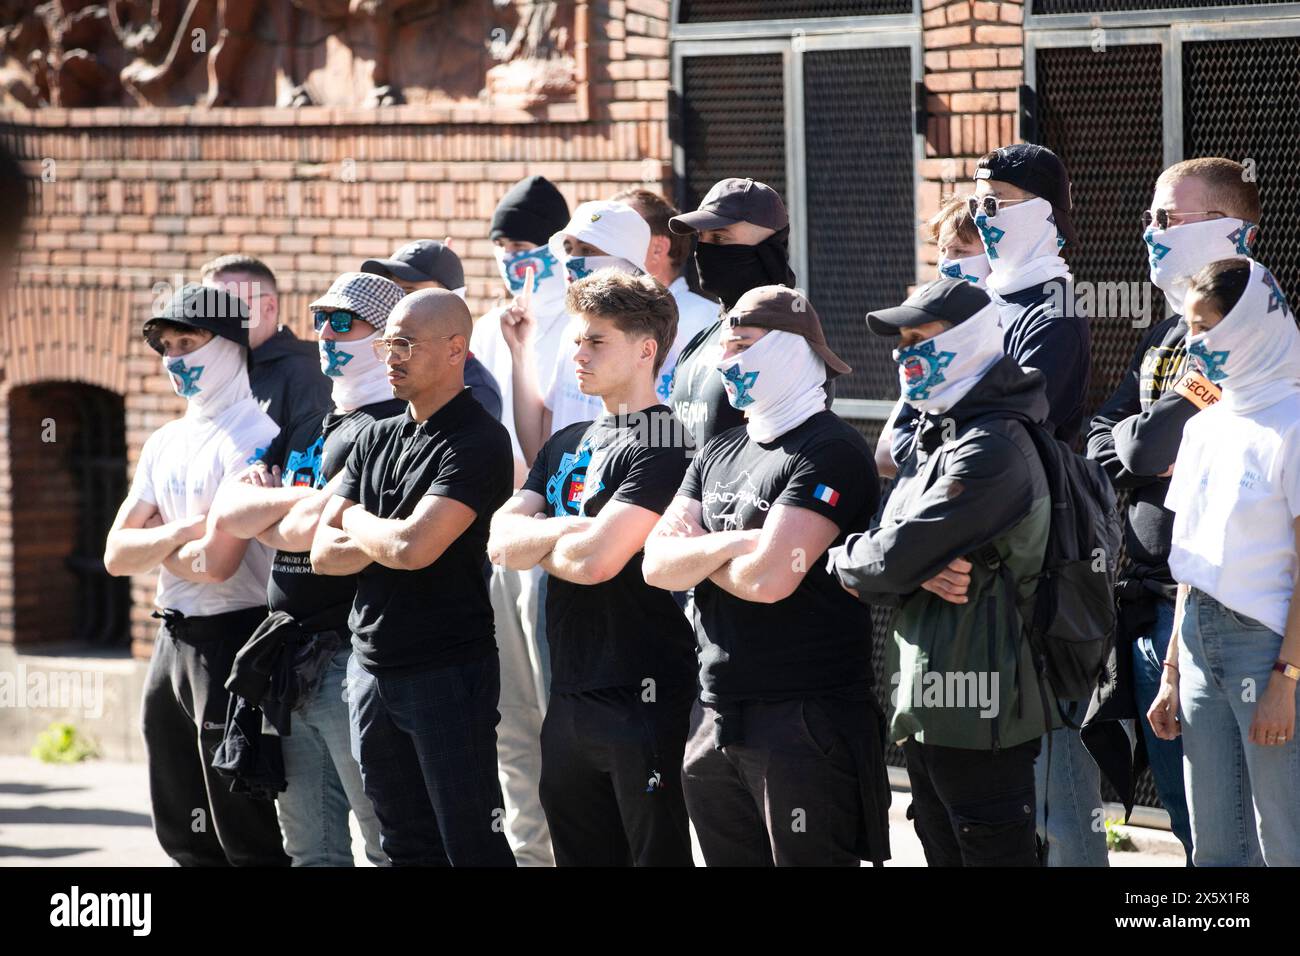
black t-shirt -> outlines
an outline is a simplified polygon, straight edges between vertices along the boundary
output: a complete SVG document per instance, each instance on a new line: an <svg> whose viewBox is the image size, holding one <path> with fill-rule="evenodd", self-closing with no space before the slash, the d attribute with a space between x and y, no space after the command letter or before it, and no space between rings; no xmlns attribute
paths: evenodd
<svg viewBox="0 0 1300 956"><path fill-rule="evenodd" d="M397 519L409 517L425 494L451 498L475 510L477 519L431 565L415 571L393 570L373 561L357 575L356 593L349 621L357 658L370 670L394 673L409 669L466 663L495 653L494 622L484 570L491 515L510 497L513 483L513 456L508 433L465 389L422 424L405 414L372 423L357 439L337 492L380 518Z"/></svg>
<svg viewBox="0 0 1300 956"><path fill-rule="evenodd" d="M696 663L691 627L670 593L644 583L641 552L636 553L613 579L594 585L578 585L551 575L547 583L546 626L552 664L552 691L564 693L640 685L653 678L659 695L693 687ZM687 469L688 457L679 426L666 406L659 405L639 412L573 424L552 435L538 455L523 487L544 497L548 516L597 516L609 501L624 502L661 514L671 502Z"/></svg>
<svg viewBox="0 0 1300 956"><path fill-rule="evenodd" d="M344 466L359 434L375 421L401 414L407 409L404 401L394 399L362 407L347 413L330 412L321 420L303 422L291 431L281 430L262 459L267 465L281 467L283 485L323 488ZM271 609L285 611L300 622L309 623L313 630L346 630L355 589L355 576L317 575L311 570L310 551L294 552L276 550L268 586L268 602Z"/></svg>
<svg viewBox="0 0 1300 956"><path fill-rule="evenodd" d="M742 412L731 405L716 365L720 355L718 344L723 322L719 321L698 333L689 341L680 354L673 375L670 391L670 405L674 414L692 435L695 449L700 449L718 434L744 424L745 420Z"/></svg>
<svg viewBox="0 0 1300 956"><path fill-rule="evenodd" d="M784 699L813 696L868 697L872 687L870 610L843 589L826 571L824 557L808 555L803 580L792 595L771 605L738 599L706 579L695 586L702 697L706 703ZM752 440L743 426L717 437L693 459L679 494L702 502L703 526L710 531L762 528L771 507L777 504L809 509L835 522L841 532L831 546L841 545L848 534L867 530L878 503L879 487L872 451L861 435L831 412L824 410L768 444Z"/></svg>

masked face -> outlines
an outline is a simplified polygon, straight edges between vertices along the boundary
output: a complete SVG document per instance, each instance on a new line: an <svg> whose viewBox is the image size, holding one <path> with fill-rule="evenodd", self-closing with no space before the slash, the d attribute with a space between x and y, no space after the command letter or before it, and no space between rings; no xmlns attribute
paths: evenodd
<svg viewBox="0 0 1300 956"><path fill-rule="evenodd" d="M997 215L991 218L981 210L974 219L993 274L1015 268L1035 258L1058 255L1064 243L1057 230L1051 205L1046 199L1036 197L1000 208Z"/></svg>
<svg viewBox="0 0 1300 956"><path fill-rule="evenodd" d="M1256 233L1256 226L1241 219L1226 217L1172 226L1164 231L1153 225L1145 231L1143 238L1147 245L1151 281L1165 293L1170 305L1178 314L1182 314L1188 281L1198 270L1212 262L1223 259L1247 258Z"/></svg>
<svg viewBox="0 0 1300 956"><path fill-rule="evenodd" d="M354 378L362 374L375 363L380 362L374 355L371 343L378 331L372 329L371 334L361 339L342 341L336 338L323 338L318 341L318 350L320 355L322 372L331 379ZM366 323L365 328L373 328Z"/></svg>
<svg viewBox="0 0 1300 956"><path fill-rule="evenodd" d="M634 273L638 271L628 262L620 257L605 255L601 256L567 256L565 260L565 266L568 283L572 283L588 276L601 269L611 268L621 272Z"/></svg>
<svg viewBox="0 0 1300 956"><path fill-rule="evenodd" d="M190 406L206 415L208 409L216 410L235 400L247 389L246 352L242 347L223 337L215 336L202 346L184 355L161 358L163 367L175 392L186 399Z"/></svg>
<svg viewBox="0 0 1300 956"><path fill-rule="evenodd" d="M978 255L953 259L941 255L938 265L939 276L962 279L981 288L985 288L985 280L990 273L991 267L988 257L982 253Z"/></svg>
<svg viewBox="0 0 1300 956"><path fill-rule="evenodd" d="M794 285L795 278L788 265L788 227L753 245L730 243L721 244L701 241L696 244L695 259L701 287L704 291L717 297L727 309L731 309L743 295L751 289L770 284Z"/></svg>
<svg viewBox="0 0 1300 956"><path fill-rule="evenodd" d="M551 301L564 296L564 280L555 256L547 246L543 245L508 255L499 245L493 248L500 273L508 291L514 297L523 292L527 271L531 267L534 273L533 296L535 301Z"/></svg>
<svg viewBox="0 0 1300 956"><path fill-rule="evenodd" d="M898 366L901 394L906 401L922 411L945 411L958 401L975 385L986 370L1004 354L1001 331L997 321L997 308L991 303L979 313L929 339L893 351L893 357Z"/></svg>

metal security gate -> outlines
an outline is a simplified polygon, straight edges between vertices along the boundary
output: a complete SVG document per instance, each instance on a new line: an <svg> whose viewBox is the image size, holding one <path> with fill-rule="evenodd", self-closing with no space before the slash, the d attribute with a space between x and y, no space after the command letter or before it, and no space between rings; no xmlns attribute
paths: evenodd
<svg viewBox="0 0 1300 956"><path fill-rule="evenodd" d="M1148 271L1140 215L1149 204L1156 177L1163 168L1183 158L1223 155L1243 164L1259 183L1263 211L1257 257L1273 270L1294 301L1300 293L1300 126L1295 119L1294 96L1300 85L1300 4L1205 3L1188 0L1168 4L1146 0L1031 0L1025 26L1026 48L1022 132L1025 140L1041 142L1060 154L1071 174L1079 245L1067 254L1077 281L1147 283ZM1115 389L1148 325L1127 316L1093 320L1091 408L1095 408ZM1138 804L1160 806L1149 773L1138 783ZM1152 323L1164 317L1163 295L1152 288Z"/></svg>
<svg viewBox="0 0 1300 956"><path fill-rule="evenodd" d="M867 333L864 316L869 309L899 303L917 276L915 201L917 167L924 150L914 116L915 91L923 75L918 5L912 0L790 0L759 3L740 0L678 0L673 37L673 84L675 103L670 125L678 183L677 202L684 209L694 208L713 183L728 176L755 177L781 192L791 216L791 260L799 282L820 315L830 344L856 371L837 385L836 410L874 435L898 391L889 349Z"/></svg>

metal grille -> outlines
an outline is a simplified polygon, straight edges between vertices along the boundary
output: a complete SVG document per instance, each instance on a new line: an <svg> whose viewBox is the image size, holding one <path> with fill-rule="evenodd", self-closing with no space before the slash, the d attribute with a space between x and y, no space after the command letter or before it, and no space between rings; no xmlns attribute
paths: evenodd
<svg viewBox="0 0 1300 956"><path fill-rule="evenodd" d="M1229 6L1256 6L1265 7L1289 0L1033 0L1032 13L1037 15L1077 13L1099 13L1142 10L1169 10Z"/></svg>
<svg viewBox="0 0 1300 956"><path fill-rule="evenodd" d="M1036 61L1040 140L1061 157L1072 179L1073 213L1079 243L1065 250L1076 282L1107 283L1138 283L1140 301L1150 301L1149 323L1163 318L1163 297L1151 286L1140 217L1149 204L1154 183L1163 167L1161 52L1157 45L1109 46L1103 54L1086 47L1038 49ZM1095 409L1114 391L1146 329L1143 318L1134 314L1102 317L1096 307L1092 321L1092 376L1087 408Z"/></svg>
<svg viewBox="0 0 1300 956"><path fill-rule="evenodd" d="M1241 162L1255 171L1263 210L1261 229L1254 255L1271 269L1294 304L1300 291L1300 142L1294 121L1296 87L1300 74L1300 37L1185 43L1183 49L1184 156L1222 156Z"/></svg>
<svg viewBox="0 0 1300 956"><path fill-rule="evenodd" d="M693 23L854 16L864 16L890 14L909 14L913 12L912 0L680 0L679 23Z"/></svg>
<svg viewBox="0 0 1300 956"><path fill-rule="evenodd" d="M778 54L688 57L682 61L683 84L681 106L682 138L685 155L685 195L681 197L681 209L695 209L712 184L727 177L751 177L772 187L784 197L786 192L785 111L782 55Z"/></svg>
<svg viewBox="0 0 1300 956"><path fill-rule="evenodd" d="M1110 46L1101 54L1088 47L1038 49L1036 59L1040 141L1060 155L1071 177L1078 247L1065 249L1076 282L1138 283L1152 294L1150 322L1163 318L1162 297L1150 285L1140 220L1163 164L1161 51L1157 45ZM1092 322L1092 376L1088 407L1095 410L1118 385L1145 330L1130 317L1093 317ZM1138 780L1136 802L1146 806L1160 806L1149 771ZM1102 796L1112 801L1116 796L1106 788Z"/></svg>
<svg viewBox="0 0 1300 956"><path fill-rule="evenodd" d="M911 50L902 46L807 53L804 58L805 174L808 256L807 289L832 347L855 371L837 382L837 397L891 399L898 395L896 371L890 356L891 343L870 334L865 323L865 312L901 303L915 275L915 242Z"/></svg>

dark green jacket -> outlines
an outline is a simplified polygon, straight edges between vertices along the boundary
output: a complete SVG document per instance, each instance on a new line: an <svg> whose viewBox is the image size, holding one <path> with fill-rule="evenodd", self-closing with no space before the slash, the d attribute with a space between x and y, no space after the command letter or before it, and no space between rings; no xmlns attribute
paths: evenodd
<svg viewBox="0 0 1300 956"><path fill-rule="evenodd" d="M925 415L877 526L829 552L830 570L865 603L895 607L884 673L890 681L889 732L894 742L914 736L921 743L971 749L1010 747L1043 735L1045 701L1052 727L1060 724L1050 691L1038 678L1021 624L1029 615L1049 529L1050 501L1042 466L1022 419L1043 422L1048 411L1041 372L1022 370L1010 357L1003 357L944 415ZM973 563L967 604L953 604L920 587L960 555ZM1009 569L1018 594L1011 595L1001 565Z"/></svg>

